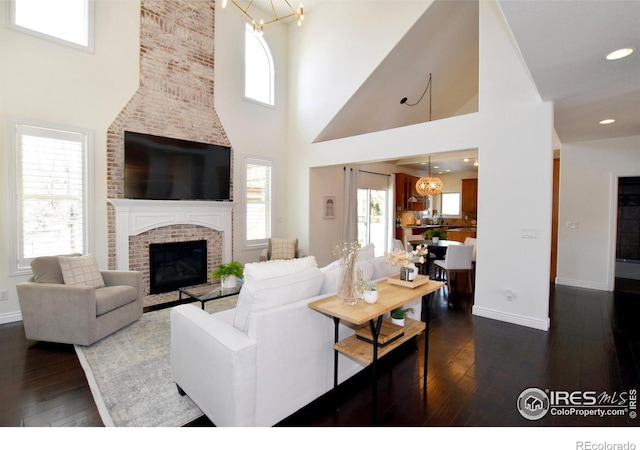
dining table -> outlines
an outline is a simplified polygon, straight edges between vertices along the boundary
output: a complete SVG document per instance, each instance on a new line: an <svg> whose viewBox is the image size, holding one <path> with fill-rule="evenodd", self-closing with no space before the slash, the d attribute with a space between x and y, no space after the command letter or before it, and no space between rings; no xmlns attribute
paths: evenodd
<svg viewBox="0 0 640 450"><path fill-rule="evenodd" d="M407 242L415 249L418 245L427 245L428 251L425 255L425 263L420 266L420 274L429 275L430 264L431 260L441 260L445 258L448 246L465 245L458 241L439 239L436 243L431 240L411 240ZM432 259L431 255L435 255Z"/></svg>

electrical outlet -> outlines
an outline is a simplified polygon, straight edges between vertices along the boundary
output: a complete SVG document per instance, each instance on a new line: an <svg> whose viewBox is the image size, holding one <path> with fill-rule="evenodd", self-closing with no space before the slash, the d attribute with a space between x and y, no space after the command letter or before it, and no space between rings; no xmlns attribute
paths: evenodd
<svg viewBox="0 0 640 450"><path fill-rule="evenodd" d="M1 291L0 292L0 301L8 301L9 299L9 292L5 290Z"/></svg>

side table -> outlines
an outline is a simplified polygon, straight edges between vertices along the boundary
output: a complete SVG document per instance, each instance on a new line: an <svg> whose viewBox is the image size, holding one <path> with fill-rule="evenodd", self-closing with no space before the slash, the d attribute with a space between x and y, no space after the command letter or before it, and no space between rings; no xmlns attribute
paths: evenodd
<svg viewBox="0 0 640 450"><path fill-rule="evenodd" d="M334 389L338 383L338 354L342 353L372 366L372 418L376 422L377 400L377 362L379 358L390 352L405 342L424 331L425 333L423 386L426 391L430 308L433 292L441 288L445 283L431 280L424 284L411 288L388 283L386 280L378 283L379 298L375 304L368 304L361 300L354 306L346 306L338 296L329 297L310 303L309 307L332 318L334 322ZM407 319L403 336L384 347L380 347L379 338L385 314L420 297L422 298L422 309L425 316L425 322ZM366 342L353 335L339 342L338 334L340 319L356 325L369 325L373 343Z"/></svg>

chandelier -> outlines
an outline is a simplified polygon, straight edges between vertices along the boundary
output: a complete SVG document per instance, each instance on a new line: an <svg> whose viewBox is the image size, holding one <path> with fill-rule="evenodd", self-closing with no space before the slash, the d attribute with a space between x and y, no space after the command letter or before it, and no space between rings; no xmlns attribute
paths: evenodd
<svg viewBox="0 0 640 450"><path fill-rule="evenodd" d="M430 155L429 157L429 176L420 178L416 184L416 190L420 195L425 196L434 195L438 195L442 193L443 183L440 178L436 177L431 177L430 166Z"/></svg>
<svg viewBox="0 0 640 450"><path fill-rule="evenodd" d="M251 7L254 6L254 0L248 0L246 7L242 7L236 0L231 0L231 3L237 7L247 18L251 20L254 31L258 31L262 35L264 31L264 26L269 24L295 16L299 27L304 19L304 10L302 2L297 10L292 7L288 0L278 0L285 2L287 11L281 16L279 16L274 5L274 0L269 0L273 16L269 19L265 21L264 19L256 20L250 11ZM225 8L229 0L223 0L222 7Z"/></svg>

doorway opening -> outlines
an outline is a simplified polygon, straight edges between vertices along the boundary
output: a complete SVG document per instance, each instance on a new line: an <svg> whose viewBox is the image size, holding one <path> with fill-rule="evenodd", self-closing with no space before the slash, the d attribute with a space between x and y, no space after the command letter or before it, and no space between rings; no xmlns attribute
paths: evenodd
<svg viewBox="0 0 640 450"><path fill-rule="evenodd" d="M618 181L616 258L615 271L615 291L640 294L640 177L620 177Z"/></svg>

